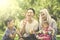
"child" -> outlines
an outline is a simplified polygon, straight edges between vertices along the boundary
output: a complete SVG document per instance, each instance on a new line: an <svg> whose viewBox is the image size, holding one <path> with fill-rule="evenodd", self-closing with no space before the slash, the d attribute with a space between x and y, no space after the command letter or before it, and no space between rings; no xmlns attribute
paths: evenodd
<svg viewBox="0 0 60 40"><path fill-rule="evenodd" d="M2 40L14 40L16 34L16 30L14 26L14 21L11 17L10 19L8 19L5 23L7 27L7 28L4 35Z"/></svg>
<svg viewBox="0 0 60 40"><path fill-rule="evenodd" d="M49 26L48 22L44 22L42 25L42 29L38 32L36 33L39 33L37 36L38 39L41 40L51 40L54 34L54 29L50 27Z"/></svg>

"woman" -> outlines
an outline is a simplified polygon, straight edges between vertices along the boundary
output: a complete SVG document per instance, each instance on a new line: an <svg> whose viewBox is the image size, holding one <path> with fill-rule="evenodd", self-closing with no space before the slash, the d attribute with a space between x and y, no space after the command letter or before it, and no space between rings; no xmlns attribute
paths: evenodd
<svg viewBox="0 0 60 40"><path fill-rule="evenodd" d="M56 40L57 26L56 21L52 18L51 17L47 9L42 9L41 11L40 9L39 21L39 25L40 25L39 29L41 29L42 25L43 22L47 21L52 28L54 28L55 32L53 37L52 40Z"/></svg>

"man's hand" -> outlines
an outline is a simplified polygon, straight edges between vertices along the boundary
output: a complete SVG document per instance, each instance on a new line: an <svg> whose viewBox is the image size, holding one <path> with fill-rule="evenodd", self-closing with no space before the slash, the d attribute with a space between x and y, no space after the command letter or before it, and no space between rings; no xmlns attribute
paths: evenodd
<svg viewBox="0 0 60 40"><path fill-rule="evenodd" d="M30 30L30 34L35 34L36 32L34 30Z"/></svg>
<svg viewBox="0 0 60 40"><path fill-rule="evenodd" d="M25 19L23 22L23 26L25 27L27 22Z"/></svg>

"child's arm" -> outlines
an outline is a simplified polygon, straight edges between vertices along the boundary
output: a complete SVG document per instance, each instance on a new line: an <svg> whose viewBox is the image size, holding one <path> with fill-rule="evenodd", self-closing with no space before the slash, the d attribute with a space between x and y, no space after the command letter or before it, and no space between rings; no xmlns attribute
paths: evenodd
<svg viewBox="0 0 60 40"><path fill-rule="evenodd" d="M36 32L36 34L42 33L42 30L38 30L40 31Z"/></svg>
<svg viewBox="0 0 60 40"><path fill-rule="evenodd" d="M13 32L9 34L9 37L13 39L14 37L15 39L16 33L16 28L15 28L11 31Z"/></svg>
<svg viewBox="0 0 60 40"><path fill-rule="evenodd" d="M13 39L14 37L15 39L16 33L12 34L10 34L9 37Z"/></svg>
<svg viewBox="0 0 60 40"><path fill-rule="evenodd" d="M11 33L9 29L6 29L5 34L7 37L14 38L16 34L16 32L12 34Z"/></svg>
<svg viewBox="0 0 60 40"><path fill-rule="evenodd" d="M20 29L17 29L16 31L19 37L23 37L22 36Z"/></svg>

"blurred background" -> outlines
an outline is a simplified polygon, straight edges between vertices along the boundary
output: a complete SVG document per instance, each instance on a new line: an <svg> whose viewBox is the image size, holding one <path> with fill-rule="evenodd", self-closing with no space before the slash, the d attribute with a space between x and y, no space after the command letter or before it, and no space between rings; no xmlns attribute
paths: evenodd
<svg viewBox="0 0 60 40"><path fill-rule="evenodd" d="M57 40L59 40L60 35L59 37L60 31L60 0L0 0L0 37L1 39L0 40L2 40L2 37L6 28L5 23L4 25L5 19L6 21L9 17L13 17L15 20L15 24L16 28L20 26L19 25L20 21L24 18L24 15L26 11L26 9L30 8L34 8L35 9L35 13L36 13L34 17L34 18L38 20L38 15L39 17L38 13L39 15L39 10L41 10L43 8L47 8L49 12L53 19L54 18L56 20L58 29L57 34ZM19 39L17 38L16 36L15 40Z"/></svg>

